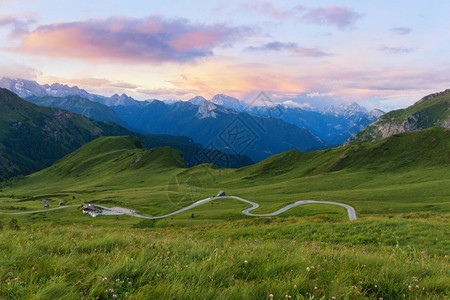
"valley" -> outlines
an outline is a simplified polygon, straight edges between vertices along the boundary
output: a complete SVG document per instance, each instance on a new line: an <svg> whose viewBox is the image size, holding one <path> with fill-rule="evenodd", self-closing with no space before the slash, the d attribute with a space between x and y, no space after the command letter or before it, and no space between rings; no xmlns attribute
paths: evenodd
<svg viewBox="0 0 450 300"><path fill-rule="evenodd" d="M0 1L0 300L337 300L450 300L450 142L449 1L311 1L301 0L215 1L104 1Z"/></svg>

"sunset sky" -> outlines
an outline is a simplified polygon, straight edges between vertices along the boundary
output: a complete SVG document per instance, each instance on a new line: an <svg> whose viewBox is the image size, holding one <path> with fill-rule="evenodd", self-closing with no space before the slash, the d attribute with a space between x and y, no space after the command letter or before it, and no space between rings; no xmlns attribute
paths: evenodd
<svg viewBox="0 0 450 300"><path fill-rule="evenodd" d="M427 94L450 88L450 2L437 0L423 1L219 1L132 1L0 0L0 77L15 77L37 80L40 84L56 82L79 86L91 92L102 94L125 93L141 100L152 98L186 100L198 94L208 98L220 92L249 101L260 91L265 91L277 101L289 100L312 103L316 101L341 102L356 101L366 106L387 109L405 107Z"/></svg>

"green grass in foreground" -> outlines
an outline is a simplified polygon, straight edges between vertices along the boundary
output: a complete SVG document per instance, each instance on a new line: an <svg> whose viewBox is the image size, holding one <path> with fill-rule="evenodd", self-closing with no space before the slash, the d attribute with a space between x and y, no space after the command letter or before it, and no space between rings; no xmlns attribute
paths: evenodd
<svg viewBox="0 0 450 300"><path fill-rule="evenodd" d="M320 217L308 217L302 220L295 218L259 218L208 225L181 227L115 229L100 227L91 219L94 225L76 224L69 226L24 226L18 231L4 228L0 233L0 299L145 299L269 299L270 293L277 299L352 299L446 299L449 294L450 277L448 255L449 249L449 218L429 216L426 220L416 215L405 216L368 218L355 221L327 221Z"/></svg>

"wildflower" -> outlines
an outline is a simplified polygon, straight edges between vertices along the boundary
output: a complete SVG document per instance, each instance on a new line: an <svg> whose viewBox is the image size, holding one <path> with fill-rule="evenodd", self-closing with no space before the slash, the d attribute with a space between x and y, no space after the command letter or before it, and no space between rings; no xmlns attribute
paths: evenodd
<svg viewBox="0 0 450 300"><path fill-rule="evenodd" d="M359 284L362 284L364 282L360 281L359 280Z"/></svg>
<svg viewBox="0 0 450 300"><path fill-rule="evenodd" d="M106 277L102 277L102 281L104 281L104 282L108 280L108 278Z"/></svg>
<svg viewBox="0 0 450 300"><path fill-rule="evenodd" d="M274 297L274 295L273 294L269 294L269 298L273 299Z"/></svg>
<svg viewBox="0 0 450 300"><path fill-rule="evenodd" d="M249 262L246 260L244 260L244 263L247 264Z"/></svg>
<svg viewBox="0 0 450 300"><path fill-rule="evenodd" d="M118 296L115 294L113 294L112 297L113 299L117 299Z"/></svg>
<svg viewBox="0 0 450 300"><path fill-rule="evenodd" d="M375 288L378 288L377 284L376 286L375 284Z"/></svg>
<svg viewBox="0 0 450 300"><path fill-rule="evenodd" d="M310 271L310 267L308 267L305 269L309 272Z"/></svg>
<svg viewBox="0 0 450 300"><path fill-rule="evenodd" d="M412 287L411 285L408 285L408 290L411 291Z"/></svg>
<svg viewBox="0 0 450 300"><path fill-rule="evenodd" d="M316 290L318 290L318 287L316 286L313 288Z"/></svg>
<svg viewBox="0 0 450 300"><path fill-rule="evenodd" d="M297 285L294 285L294 289L297 289Z"/></svg>
<svg viewBox="0 0 450 300"><path fill-rule="evenodd" d="M132 285L132 282L130 281L129 280L128 285Z"/></svg>
<svg viewBox="0 0 450 300"><path fill-rule="evenodd" d="M289 297L288 293L287 295L286 293L285 298L288 299Z"/></svg>
<svg viewBox="0 0 450 300"><path fill-rule="evenodd" d="M336 300L336 297L334 296L332 296L332 300Z"/></svg>
<svg viewBox="0 0 450 300"><path fill-rule="evenodd" d="M255 238L254 243L258 243L259 242L257 238L256 240Z"/></svg>
<svg viewBox="0 0 450 300"><path fill-rule="evenodd" d="M120 282L120 279L118 278L117 277L116 282Z"/></svg>
<svg viewBox="0 0 450 300"><path fill-rule="evenodd" d="M419 289L419 285L417 285L414 287L418 290Z"/></svg>
<svg viewBox="0 0 450 300"><path fill-rule="evenodd" d="M215 254L218 250L218 248L215 248L214 250Z"/></svg>
<svg viewBox="0 0 450 300"><path fill-rule="evenodd" d="M114 290L113 289L109 289L110 294L111 293L114 293Z"/></svg>

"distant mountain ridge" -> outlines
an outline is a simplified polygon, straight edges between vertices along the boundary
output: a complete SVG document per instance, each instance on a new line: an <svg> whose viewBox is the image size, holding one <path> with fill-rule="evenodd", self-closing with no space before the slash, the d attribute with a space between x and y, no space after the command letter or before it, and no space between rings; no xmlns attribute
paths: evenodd
<svg viewBox="0 0 450 300"><path fill-rule="evenodd" d="M76 95L91 100L95 99L95 95L93 95L84 90L77 87L70 87L67 85L62 85L58 83L55 83L51 85L45 84L46 85L41 85L34 81L19 79L2 78L0 81L0 88L4 88L9 90L16 94L22 98L26 98L31 96L35 96L39 97L48 96L61 97L72 96Z"/></svg>
<svg viewBox="0 0 450 300"><path fill-rule="evenodd" d="M112 136L133 135L144 141L148 148L169 146L182 152L185 160L191 166L202 163L212 163L219 167L239 167L254 163L251 159L242 155L229 154L213 149L206 149L187 137L179 136L138 134L111 122L100 122L91 120L82 115L57 108L38 106L24 100L9 90L0 88L0 181L13 176L28 174L48 166L59 159L90 141L102 136Z"/></svg>
<svg viewBox="0 0 450 300"><path fill-rule="evenodd" d="M307 129L298 127L279 119L258 117L244 112L240 112L203 100L199 106L188 101L171 104L167 104L161 101L154 101L142 107L118 106L113 108L128 124L141 132L189 136L202 145L218 149L225 152L243 154L257 161L261 160L275 154L295 148L301 150L316 146L324 146L324 143Z"/></svg>
<svg viewBox="0 0 450 300"><path fill-rule="evenodd" d="M80 103L68 105L67 100L61 99L59 104L56 100L51 103L41 104L61 108L83 114L97 120L109 120L127 126L130 130L149 133L158 133L171 131L171 134L184 135L186 131L191 132L194 140L206 146L211 143L200 136L205 128L197 128L193 130L184 127L173 133L170 129L163 129L162 125L151 128L150 124L154 124L156 120L149 120L145 125L141 114L144 110L146 115L149 115L149 107L156 109L163 108L163 104L173 106L176 110L187 109L186 116L191 114L190 107L187 103L197 106L197 111L194 115L195 119L218 118L217 112L223 110L221 115L239 113L244 113L255 116L255 118L267 118L276 119L307 130L325 145L339 145L377 119L383 112L379 110L369 111L356 103L333 105L328 106L321 110L304 109L294 105L272 103L269 98L266 102L261 103L257 101L247 105L235 98L222 94L216 95L209 100L201 96L195 97L187 101L162 101L153 99L144 101L138 101L125 94L115 94L109 97L91 94L82 89L59 84L41 85L33 81L6 79L1 79L0 85L17 92L34 102L38 101L35 97L57 96L63 98L73 95L79 96L88 100L104 105L102 112L91 110L80 109ZM305 143L308 147L303 149L318 149L315 143ZM210 126L224 126L221 130L225 130L227 125L222 122ZM174 120L167 120L172 124L166 124L168 128L172 128ZM118 119L111 115L111 109L117 115ZM181 112L178 118L186 117ZM187 121L184 126L191 126ZM275 154L269 151L267 155ZM281 128L288 128L288 126L281 126ZM208 132L205 136L212 136ZM164 121L160 118L158 123Z"/></svg>
<svg viewBox="0 0 450 300"><path fill-rule="evenodd" d="M383 115L375 122L346 141L347 144L359 141L369 141L381 139L393 135L411 131L415 131L437 126L450 129L450 89L429 95L424 97L408 108L389 112Z"/></svg>
<svg viewBox="0 0 450 300"><path fill-rule="evenodd" d="M116 114L114 110L107 106L100 103L88 100L88 99L78 95L72 95L63 97L45 96L41 97L33 96L28 97L24 100L26 100L37 105L50 107L54 107L71 111L77 113L81 114L91 119L98 121L110 121L123 126L127 126L125 122Z"/></svg>

